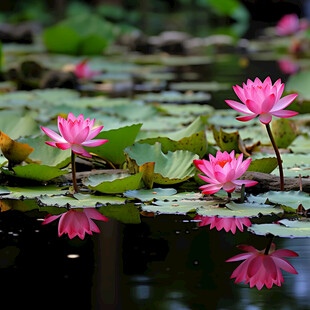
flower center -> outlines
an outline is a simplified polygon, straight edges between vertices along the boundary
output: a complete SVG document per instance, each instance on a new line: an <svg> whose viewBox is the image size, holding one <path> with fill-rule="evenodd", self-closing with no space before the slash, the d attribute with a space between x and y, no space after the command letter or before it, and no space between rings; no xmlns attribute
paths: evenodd
<svg viewBox="0 0 310 310"><path fill-rule="evenodd" d="M227 163L232 161L230 160L221 160L223 161L218 161L217 164L221 166L223 168L226 164Z"/></svg>

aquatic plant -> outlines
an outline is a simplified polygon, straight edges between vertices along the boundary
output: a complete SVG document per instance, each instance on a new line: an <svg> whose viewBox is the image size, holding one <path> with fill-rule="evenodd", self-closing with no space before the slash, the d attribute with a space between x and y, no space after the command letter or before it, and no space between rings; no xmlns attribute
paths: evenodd
<svg viewBox="0 0 310 310"><path fill-rule="evenodd" d="M46 141L45 143L51 146L64 150L71 148L71 154L72 176L73 185L75 192L78 192L75 173L75 154L77 154L86 157L92 157L90 153L85 150L83 146L88 147L93 147L101 145L109 141L105 139L99 139L91 140L99 134L103 127L101 126L94 128L95 119L91 120L88 118L84 120L83 114L80 114L77 118L71 113L69 113L67 119L58 116L58 128L61 136L52 130L45 127L41 127L45 134L56 141Z"/></svg>
<svg viewBox="0 0 310 310"><path fill-rule="evenodd" d="M284 191L284 180L281 156L278 149L269 124L272 120L272 116L283 118L287 118L292 117L298 114L298 112L287 110L283 110L290 104L291 104L298 95L297 93L291 94L281 98L284 88L284 82L283 84L279 78L273 85L269 76L262 82L258 77L253 81L249 79L247 80L247 84L243 83L243 88L237 85L232 87L236 94L242 102L242 103L232 100L224 100L228 105L234 109L242 113L247 114L246 116L237 117L236 119L240 121L249 121L259 115L260 122L265 125L270 139L277 157L280 176L280 190Z"/></svg>
<svg viewBox="0 0 310 310"><path fill-rule="evenodd" d="M243 184L247 187L253 186L257 184L257 181L247 180L238 180L244 173L247 169L250 164L251 159L247 159L243 161L243 154L240 154L236 160L235 156L235 152L233 150L229 155L226 151L222 153L223 152L218 151L215 158L213 155L209 154L209 161L204 159L200 160L195 160L193 161L196 167L206 175L198 175L201 179L210 184L204 185L198 189L202 189L202 194L213 194L217 192L222 188L229 193L233 192L236 188L240 189Z"/></svg>
<svg viewBox="0 0 310 310"><path fill-rule="evenodd" d="M298 274L294 267L285 259L282 257L295 257L299 255L295 252L290 250L284 249L275 250L275 244L271 243L265 249L260 251L249 245L239 245L238 248L249 253L239 254L225 261L228 262L232 262L244 260L234 271L230 278L236 278L234 283L239 283L245 281L245 284L250 283L250 288L256 286L260 291L264 285L269 289L274 285L280 286L284 281L281 269L294 274Z"/></svg>

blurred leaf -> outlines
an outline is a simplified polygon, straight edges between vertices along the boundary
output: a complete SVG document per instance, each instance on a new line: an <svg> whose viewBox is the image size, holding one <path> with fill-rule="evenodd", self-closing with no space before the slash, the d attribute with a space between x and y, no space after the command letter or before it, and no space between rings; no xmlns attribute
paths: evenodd
<svg viewBox="0 0 310 310"><path fill-rule="evenodd" d="M297 128L294 121L285 118L281 118L273 121L271 125L272 125L272 132L274 136L276 143L279 148L286 148L294 141L298 134L297 133Z"/></svg>
<svg viewBox="0 0 310 310"><path fill-rule="evenodd" d="M43 33L43 40L46 47L50 52L58 53L71 54L75 55L78 53L79 45L81 40L81 36L73 29L67 26L61 25L56 25L45 29Z"/></svg>

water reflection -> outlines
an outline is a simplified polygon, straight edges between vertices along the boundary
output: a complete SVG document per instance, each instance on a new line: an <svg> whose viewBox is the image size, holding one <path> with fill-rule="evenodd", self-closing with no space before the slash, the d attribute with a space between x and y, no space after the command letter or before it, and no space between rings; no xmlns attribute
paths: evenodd
<svg viewBox="0 0 310 310"><path fill-rule="evenodd" d="M84 240L85 233L92 235L93 232L99 233L100 231L97 225L93 221L92 219L103 221L108 221L108 219L97 211L95 208L78 208L74 209L71 209L68 211L58 215L48 215L44 220L42 224L43 225L50 223L59 218L60 218L58 226L58 234L60 238L64 233L69 235L70 240L76 236Z"/></svg>
<svg viewBox="0 0 310 310"><path fill-rule="evenodd" d="M242 233L243 231L243 226L249 227L252 225L250 219L246 217L228 217L208 216L204 216L199 215L195 216L194 220L201 221L198 223L199 227L210 225L210 229L216 228L219 231L223 229L227 232L231 231L234 235L236 232L237 227Z"/></svg>

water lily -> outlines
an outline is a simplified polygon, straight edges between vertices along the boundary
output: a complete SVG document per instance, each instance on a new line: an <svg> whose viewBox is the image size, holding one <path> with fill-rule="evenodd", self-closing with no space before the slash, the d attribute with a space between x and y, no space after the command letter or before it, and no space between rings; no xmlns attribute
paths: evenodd
<svg viewBox="0 0 310 310"><path fill-rule="evenodd" d="M86 208L82 209L71 209L68 211L59 215L48 215L44 220L42 224L44 225L50 223L56 219L60 218L58 226L58 233L59 237L64 234L68 234L69 238L71 239L77 236L82 239L84 239L86 233L92 235L93 232L99 233L100 231L96 224L94 223L92 219L103 221L108 221L108 219L97 211L95 208Z"/></svg>
<svg viewBox="0 0 310 310"><path fill-rule="evenodd" d="M288 95L282 98L281 98L284 88L284 82L283 84L279 78L273 85L269 76L262 82L258 77L253 81L249 79L247 80L247 84L243 83L243 88L237 85L232 87L242 103L232 100L224 100L228 105L239 112L246 114L247 115L235 118L240 121L248 121L258 116L261 123L268 124L271 122L273 116L284 118L288 118L297 115L298 113L294 111L284 110L297 97L297 93Z"/></svg>
<svg viewBox="0 0 310 310"><path fill-rule="evenodd" d="M222 187L226 192L231 193L236 189L240 189L243 184L247 187L253 186L257 184L257 181L247 180L238 180L244 173L247 169L252 159L247 159L243 161L243 154L239 155L237 159L235 157L235 153L233 150L229 155L226 151L222 153L223 152L218 151L215 157L209 154L209 161L204 159L200 160L195 160L193 161L196 167L206 175L198 175L201 179L210 184L204 185L200 187L203 194L212 194L218 192Z"/></svg>
<svg viewBox="0 0 310 310"><path fill-rule="evenodd" d="M249 245L239 245L238 248L247 252L248 253L239 254L227 260L226 262L232 262L244 260L234 271L230 278L236 278L234 283L239 283L245 281L245 284L249 283L251 288L256 286L258 290L261 290L264 285L269 289L274 285L280 286L284 281L281 269L294 274L298 274L294 267L285 259L282 257L295 257L299 255L295 252L290 250L284 249L275 250L275 245L273 242L269 249L265 249L260 251Z"/></svg>
<svg viewBox="0 0 310 310"><path fill-rule="evenodd" d="M74 69L74 73L78 78L83 79L88 79L100 74L100 72L91 70L90 66L88 65L87 60L85 60L75 65Z"/></svg>
<svg viewBox="0 0 310 310"><path fill-rule="evenodd" d="M200 221L198 225L200 227L210 225L210 229L216 228L219 231L223 229L227 232L231 231L234 235L236 233L237 227L242 233L243 231L243 226L249 227L252 225L250 219L246 217L228 217L208 216L204 216L198 215L193 219Z"/></svg>
<svg viewBox="0 0 310 310"><path fill-rule="evenodd" d="M300 20L297 15L293 13L294 14L287 14L282 17L279 21L276 26L276 34L280 36L286 36L294 34L300 31L301 30L307 29L309 23L305 20Z"/></svg>
<svg viewBox="0 0 310 310"><path fill-rule="evenodd" d="M258 77L254 81L248 79L247 84L243 83L243 88L237 85L233 87L234 91L242 102L242 103L232 100L226 100L227 104L234 109L247 115L235 118L240 121L249 121L259 115L260 122L266 125L266 129L275 152L277 158L280 175L280 190L284 191L284 178L281 157L269 124L274 116L282 118L287 118L292 117L298 114L296 111L284 110L297 97L297 93L288 95L282 98L281 97L284 89L284 85L279 78L273 85L269 76L262 82Z"/></svg>
<svg viewBox="0 0 310 310"><path fill-rule="evenodd" d="M77 118L70 112L66 120L58 115L58 128L61 135L46 127L41 127L41 129L51 138L55 141L46 141L45 143L53 147L59 148L63 150L70 149L71 147L71 151L72 176L74 188L76 192L78 191L76 183L75 170L75 154L81 155L85 157L92 157L90 153L85 150L84 147L92 147L99 146L109 141L105 139L92 139L97 136L104 126L101 126L94 128L95 119L90 120L90 118L85 119L82 113Z"/></svg>

